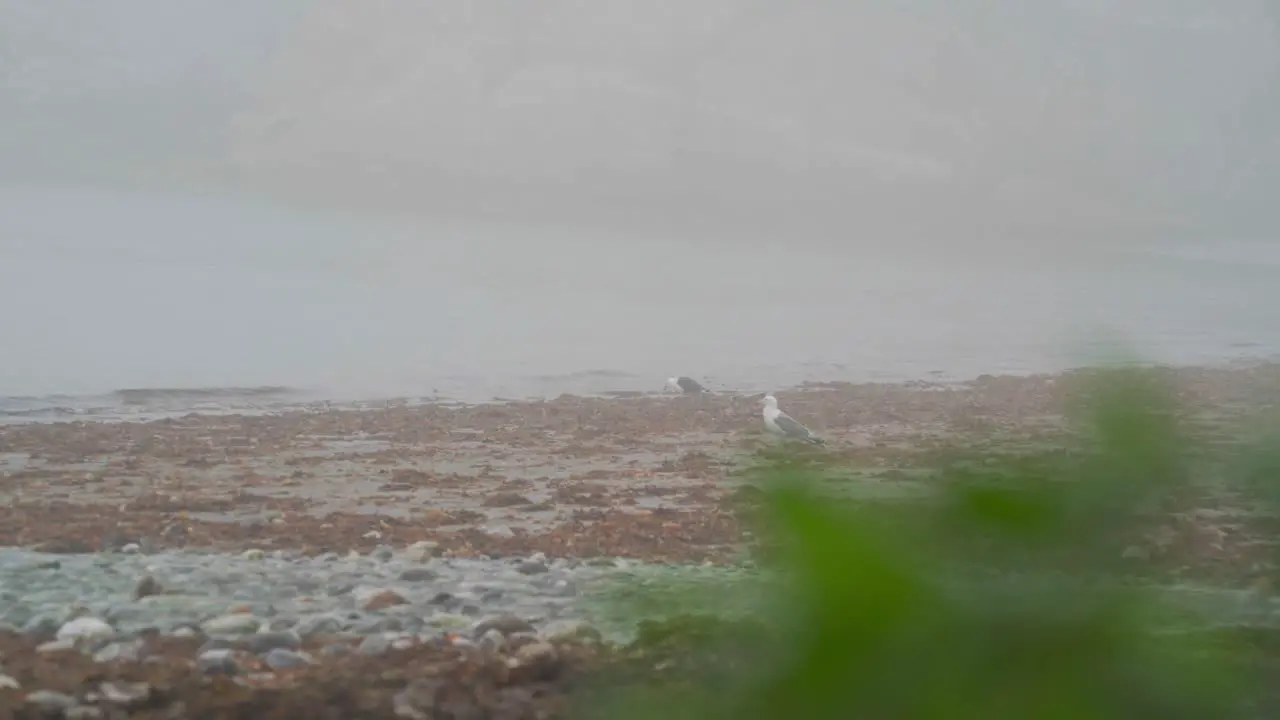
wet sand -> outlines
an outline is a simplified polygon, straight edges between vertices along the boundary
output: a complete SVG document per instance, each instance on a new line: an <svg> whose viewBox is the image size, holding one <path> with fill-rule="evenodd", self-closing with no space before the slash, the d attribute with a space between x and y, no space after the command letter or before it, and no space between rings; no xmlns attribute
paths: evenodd
<svg viewBox="0 0 1280 720"><path fill-rule="evenodd" d="M742 530L727 499L769 440L761 432L758 396L713 395L700 397L560 398L551 401L469 406L396 404L365 410L298 411L266 416L190 416L144 423L55 423L0 427L0 543L66 553L117 549L131 543L148 548L286 549L317 553L435 541L443 554L506 556L540 551L552 557L622 557L671 562L729 561L742 549ZM838 471L830 485L854 496L898 496L919 490L936 452L951 445L1018 447L1050 442L1063 431L1063 401L1079 373L1022 377L983 377L965 384L838 384L810 386L778 394L782 407L829 440L821 455ZM1241 368L1168 370L1187 414L1223 423L1244 417L1280 394L1280 365Z"/></svg>

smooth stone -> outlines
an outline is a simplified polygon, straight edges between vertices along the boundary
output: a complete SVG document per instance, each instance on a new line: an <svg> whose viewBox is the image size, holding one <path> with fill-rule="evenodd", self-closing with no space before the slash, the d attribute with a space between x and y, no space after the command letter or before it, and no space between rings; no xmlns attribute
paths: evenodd
<svg viewBox="0 0 1280 720"><path fill-rule="evenodd" d="M269 651L264 658L264 662L270 667L275 670L286 669L298 667L311 664L311 660L306 655L287 648L277 647Z"/></svg>
<svg viewBox="0 0 1280 720"><path fill-rule="evenodd" d="M546 642L538 642L523 646L516 651L514 658L521 667L535 667L544 669L558 661L558 652L554 645Z"/></svg>
<svg viewBox="0 0 1280 720"><path fill-rule="evenodd" d="M380 562L386 562L392 559L394 552L389 546L379 546L369 556Z"/></svg>
<svg viewBox="0 0 1280 720"><path fill-rule="evenodd" d="M184 638L195 637L199 631L192 627L184 625L175 628L168 634L173 637L180 637Z"/></svg>
<svg viewBox="0 0 1280 720"><path fill-rule="evenodd" d="M298 624L298 619L291 617L276 617L271 620L268 627L268 631L272 633L289 631Z"/></svg>
<svg viewBox="0 0 1280 720"><path fill-rule="evenodd" d="M245 634L258 632L262 624L262 620L254 615L246 613L239 613L212 618L201 625L202 629L206 634Z"/></svg>
<svg viewBox="0 0 1280 720"><path fill-rule="evenodd" d="M101 663L120 662L137 662L141 657L142 641L132 641L130 642L115 642L107 645L94 654L93 658L95 662Z"/></svg>
<svg viewBox="0 0 1280 720"><path fill-rule="evenodd" d="M480 596L480 602L488 604L493 603L501 599L504 595L504 591L496 589L492 590L489 590Z"/></svg>
<svg viewBox="0 0 1280 720"><path fill-rule="evenodd" d="M215 636L207 639L196 652L201 653L214 650L229 650L236 649L238 645L237 641L227 637L219 637Z"/></svg>
<svg viewBox="0 0 1280 720"><path fill-rule="evenodd" d="M391 639L385 635L379 634L366 636L361 642L357 648L357 653L363 655L370 656L381 655L387 653L391 648Z"/></svg>
<svg viewBox="0 0 1280 720"><path fill-rule="evenodd" d="M530 575L546 573L549 569L544 561L536 560L523 560L517 567L517 571L526 575Z"/></svg>
<svg viewBox="0 0 1280 720"><path fill-rule="evenodd" d="M428 601L430 605L439 605L447 608L456 607L463 602L453 594L446 592L439 592Z"/></svg>
<svg viewBox="0 0 1280 720"><path fill-rule="evenodd" d="M120 681L114 682L105 682L100 685L100 691L105 699L114 704L121 705L132 705L146 701L151 696L152 688L148 683L142 682L135 683Z"/></svg>
<svg viewBox="0 0 1280 720"><path fill-rule="evenodd" d="M302 640L298 633L290 631L283 632L271 632L259 633L248 636L246 643L249 650L256 654L267 653L275 649L296 650L301 647Z"/></svg>
<svg viewBox="0 0 1280 720"><path fill-rule="evenodd" d="M411 568L403 571L399 576L399 580L406 582L427 582L435 580L439 577L439 574L429 568Z"/></svg>
<svg viewBox="0 0 1280 720"><path fill-rule="evenodd" d="M29 704L37 705L42 709L47 711L66 710L73 708L79 703L75 698L67 694L46 690L40 690L28 694L26 699Z"/></svg>
<svg viewBox="0 0 1280 720"><path fill-rule="evenodd" d="M478 640L477 645L480 649L491 654L496 654L500 652L506 644L506 636L500 631L496 629L489 629Z"/></svg>
<svg viewBox="0 0 1280 720"><path fill-rule="evenodd" d="M200 653L197 659L197 667L206 674L235 674L239 669L231 649L211 649Z"/></svg>
<svg viewBox="0 0 1280 720"><path fill-rule="evenodd" d="M137 543L128 543L120 548L120 552L127 554L138 554L141 550L141 546Z"/></svg>
<svg viewBox="0 0 1280 720"><path fill-rule="evenodd" d="M535 632L536 630L532 624L522 618L509 614L487 617L479 622L473 627L472 636L476 638L482 637L485 633L492 629L497 630L505 635L520 632Z"/></svg>
<svg viewBox="0 0 1280 720"><path fill-rule="evenodd" d="M542 629L541 636L551 641L566 640L580 640L589 639L597 642L601 640L601 634L596 628L586 621L580 620L565 619L550 622Z"/></svg>
<svg viewBox="0 0 1280 720"><path fill-rule="evenodd" d="M95 706L76 706L63 710L63 716L64 720L97 720L104 717L103 711Z"/></svg>
<svg viewBox="0 0 1280 720"><path fill-rule="evenodd" d="M404 555L407 559L420 562L424 562L440 554L439 544L435 542L423 540L414 543L405 548Z"/></svg>
<svg viewBox="0 0 1280 720"><path fill-rule="evenodd" d="M56 640L44 643L37 646L36 651L41 654L50 653L72 651L76 650L76 640L73 638L63 638L65 639Z"/></svg>
<svg viewBox="0 0 1280 720"><path fill-rule="evenodd" d="M350 646L342 644L331 644L323 647L320 651L321 656L331 657L344 656L350 654L351 650Z"/></svg>
<svg viewBox="0 0 1280 720"><path fill-rule="evenodd" d="M354 631L359 634L364 635L368 635L386 632L394 632L403 630L403 624L399 618L393 617L383 617L371 619L355 626Z"/></svg>
<svg viewBox="0 0 1280 720"><path fill-rule="evenodd" d="M241 556L242 559L252 561L260 561L265 559L265 552L260 549L250 549L243 552Z"/></svg>
<svg viewBox="0 0 1280 720"><path fill-rule="evenodd" d="M0 674L0 690L21 690L21 684L14 678L8 675Z"/></svg>
<svg viewBox="0 0 1280 720"><path fill-rule="evenodd" d="M443 613L434 615L426 621L429 626L446 630L458 630L466 628L472 624L472 620L464 616L450 613Z"/></svg>
<svg viewBox="0 0 1280 720"><path fill-rule="evenodd" d="M309 638L318 635L333 634L342 630L343 624L341 620L331 616L322 615L301 618L293 630L303 638Z"/></svg>
<svg viewBox="0 0 1280 720"><path fill-rule="evenodd" d="M64 624L57 632L56 636L59 640L69 638L73 639L106 638L113 637L116 633L115 629L108 623L98 618L90 616L82 616L74 619Z"/></svg>

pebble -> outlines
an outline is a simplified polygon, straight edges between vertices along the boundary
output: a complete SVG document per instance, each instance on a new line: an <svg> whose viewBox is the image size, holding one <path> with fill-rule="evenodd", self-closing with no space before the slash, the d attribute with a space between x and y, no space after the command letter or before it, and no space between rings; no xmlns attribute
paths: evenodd
<svg viewBox="0 0 1280 720"><path fill-rule="evenodd" d="M221 648L202 651L197 658L197 665L205 674L234 674L239 670L234 655L234 650Z"/></svg>
<svg viewBox="0 0 1280 720"><path fill-rule="evenodd" d="M234 613L210 619L201 626L203 631L208 634L244 634L257 632L262 624L261 619L251 614L243 613Z"/></svg>
<svg viewBox="0 0 1280 720"><path fill-rule="evenodd" d="M137 662L141 657L142 644L139 640L129 642L115 642L107 645L94 654L93 658L95 662L101 663L122 662Z"/></svg>
<svg viewBox="0 0 1280 720"><path fill-rule="evenodd" d="M387 652L391 649L391 640L385 634L367 635L361 642L356 650L358 654L369 656L381 655Z"/></svg>
<svg viewBox="0 0 1280 720"><path fill-rule="evenodd" d="M38 690L27 695L26 702L37 706L46 711L66 711L78 705L76 698L63 693L45 690Z"/></svg>
<svg viewBox="0 0 1280 720"><path fill-rule="evenodd" d="M438 573L429 568L411 568L404 571L400 574L399 579L405 582L427 582L435 580L439 577Z"/></svg>
<svg viewBox="0 0 1280 720"><path fill-rule="evenodd" d="M411 561L424 562L440 554L439 546L437 542L423 540L414 543L408 546L404 552L404 556Z"/></svg>
<svg viewBox="0 0 1280 720"><path fill-rule="evenodd" d="M21 685L17 680L10 676L2 674L0 674L0 690L21 690Z"/></svg>
<svg viewBox="0 0 1280 720"><path fill-rule="evenodd" d="M311 659L304 653L297 652L293 650L280 647L278 647L269 651L264 658L264 662L274 670L287 669L308 665L312 663Z"/></svg>
<svg viewBox="0 0 1280 720"><path fill-rule="evenodd" d="M383 589L372 592L359 602L362 608L367 611L376 611L385 609L393 606L408 604L408 600L396 591L388 589Z"/></svg>
<svg viewBox="0 0 1280 720"><path fill-rule="evenodd" d="M523 619L511 614L505 614L485 618L475 625L472 632L472 637L479 638L492 629L498 631L505 635L521 632L535 632L536 630L532 624Z"/></svg>
<svg viewBox="0 0 1280 720"><path fill-rule="evenodd" d="M259 655L279 649L290 650L296 650L301 647L302 639L298 633L290 631L274 632L259 633L248 636L246 643L249 650L254 653Z"/></svg>
<svg viewBox="0 0 1280 720"><path fill-rule="evenodd" d="M114 704L127 706L145 702L151 696L151 687L146 683L134 683L119 681L115 682L105 682L101 684L100 691L106 700Z"/></svg>
<svg viewBox="0 0 1280 720"><path fill-rule="evenodd" d="M76 640L72 638L64 638L64 639L47 642L37 646L36 651L43 654L72 651L76 650Z"/></svg>
<svg viewBox="0 0 1280 720"><path fill-rule="evenodd" d="M116 631L110 624L98 618L90 616L85 616L73 619L63 625L57 632L56 637L60 639L84 639L113 637Z"/></svg>

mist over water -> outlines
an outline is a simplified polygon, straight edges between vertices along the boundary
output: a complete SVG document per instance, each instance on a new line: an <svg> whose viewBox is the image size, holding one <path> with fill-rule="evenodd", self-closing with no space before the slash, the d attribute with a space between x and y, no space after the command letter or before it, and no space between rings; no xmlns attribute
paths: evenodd
<svg viewBox="0 0 1280 720"><path fill-rule="evenodd" d="M657 389L668 374L693 374L714 387L761 391L812 380L897 380L1060 369L1089 359L1095 331L1113 330L1153 360L1195 364L1280 353L1280 252L1266 190L1280 179L1280 36L1269 5L1242 1L1206 8L1151 2L1115 7L1061 0L1020 14L995 2L972 14L915 7L860 11L705 0L676 6L628 2L549 3L537 10L498 3L360 4L298 0L266 9L198 1L117 3L95 23L65 21L79 4L0 2L4 71L0 76L0 217L1 394L10 409L41 405L50 394L128 405L118 389L293 388L298 392L146 395L160 404L439 395L465 400Z"/></svg>

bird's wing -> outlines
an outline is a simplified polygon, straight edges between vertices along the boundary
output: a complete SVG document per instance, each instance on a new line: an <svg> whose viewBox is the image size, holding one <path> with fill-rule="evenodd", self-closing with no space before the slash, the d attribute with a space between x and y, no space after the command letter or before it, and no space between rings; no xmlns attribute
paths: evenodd
<svg viewBox="0 0 1280 720"><path fill-rule="evenodd" d="M784 431L789 436L800 438L807 438L812 435L811 431L785 413L779 413L774 420L778 427Z"/></svg>
<svg viewBox="0 0 1280 720"><path fill-rule="evenodd" d="M685 377L681 377L678 382L682 389L688 392L700 392L706 389L697 381L691 378Z"/></svg>

